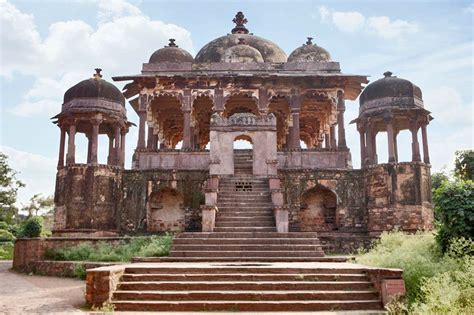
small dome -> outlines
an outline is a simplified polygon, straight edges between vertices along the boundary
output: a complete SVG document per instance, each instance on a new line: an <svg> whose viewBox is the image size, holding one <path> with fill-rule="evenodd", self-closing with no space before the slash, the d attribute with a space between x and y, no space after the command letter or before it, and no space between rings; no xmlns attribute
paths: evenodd
<svg viewBox="0 0 474 315"><path fill-rule="evenodd" d="M290 55L288 58L288 62L324 62L331 61L331 57L329 52L325 49L312 43L312 37L307 37L308 41L300 47L296 48Z"/></svg>
<svg viewBox="0 0 474 315"><path fill-rule="evenodd" d="M384 78L377 80L365 87L359 98L360 108L360 112L376 110L387 107L410 108L418 107L423 108L422 92L420 88L408 80L392 76L392 72L388 71L384 73Z"/></svg>
<svg viewBox="0 0 474 315"><path fill-rule="evenodd" d="M183 49L178 47L175 43L175 39L169 39L170 42L169 45L154 52L149 59L149 63L171 62L175 63L186 62L193 62L193 58L190 53Z"/></svg>
<svg viewBox="0 0 474 315"><path fill-rule="evenodd" d="M238 45L231 47L224 51L221 61L224 62L229 62L233 63L240 62L265 62L260 52L256 49L248 45L246 45L244 39L240 37Z"/></svg>
<svg viewBox="0 0 474 315"><path fill-rule="evenodd" d="M218 38L203 46L196 56L195 61L200 63L221 62L225 60L224 56L228 50L228 49L238 45L240 39L243 38L245 44L258 51L264 61L259 61L260 62L281 63L286 62L287 57L284 51L274 43L266 39L250 34L248 30L244 25L247 21L242 13L239 11L233 21L237 25L232 29L232 33ZM255 52L250 53L250 49L245 49L253 57L249 59L257 58ZM245 50L242 48L236 48L236 50Z"/></svg>
<svg viewBox="0 0 474 315"><path fill-rule="evenodd" d="M88 79L80 82L67 90L64 96L63 102L64 104L74 99L79 98L100 98L111 101L119 103L125 107L125 99L123 95L119 89L114 85L102 79L101 70L97 68L93 78Z"/></svg>

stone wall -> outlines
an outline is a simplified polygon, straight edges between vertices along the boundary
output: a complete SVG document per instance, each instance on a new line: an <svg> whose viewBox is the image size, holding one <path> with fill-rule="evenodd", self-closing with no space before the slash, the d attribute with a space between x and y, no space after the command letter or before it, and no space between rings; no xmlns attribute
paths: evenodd
<svg viewBox="0 0 474 315"><path fill-rule="evenodd" d="M412 232L418 230L432 229L433 216L431 202L430 166L422 163L390 163L372 166L361 170L279 170L279 176L281 181L285 204L289 209L289 219L290 231L345 232L363 232L377 235L384 231L396 229ZM312 198L308 197L312 191L326 192L330 191L337 197L337 208L335 212L334 224L329 224L327 216L331 208L330 197Z"/></svg>
<svg viewBox="0 0 474 315"><path fill-rule="evenodd" d="M204 188L208 175L208 171L183 171L161 170L149 170L143 171L133 170L123 172L123 207L120 219L120 233L131 233L150 232L170 230L178 231L182 230L191 231L201 231L201 214L200 205L204 203Z"/></svg>
<svg viewBox="0 0 474 315"><path fill-rule="evenodd" d="M118 227L117 217L121 207L121 190L122 172L120 168L105 165L91 166L78 164L73 166L69 166L59 169L56 178L54 232L60 233L66 230L96 230L116 232Z"/></svg>
<svg viewBox="0 0 474 315"><path fill-rule="evenodd" d="M48 238L16 239L14 247L13 269L20 271L24 271L28 272L33 271L36 266L37 262L42 261L47 250L50 250L75 246L81 244L95 244L99 242L105 242L114 244L118 244L122 239L117 237L103 237L91 238L77 237L73 238L53 237Z"/></svg>

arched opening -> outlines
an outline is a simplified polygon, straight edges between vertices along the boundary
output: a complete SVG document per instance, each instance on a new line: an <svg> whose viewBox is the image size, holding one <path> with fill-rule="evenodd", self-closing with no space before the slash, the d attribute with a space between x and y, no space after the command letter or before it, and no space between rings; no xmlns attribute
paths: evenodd
<svg viewBox="0 0 474 315"><path fill-rule="evenodd" d="M192 120L192 140L193 148L201 150L204 149L209 142L210 125L210 121L212 113L213 104L211 98L206 95L201 95L196 98L193 103Z"/></svg>
<svg viewBox="0 0 474 315"><path fill-rule="evenodd" d="M151 104L151 108L153 123L157 126L159 126L162 132L163 138L160 144L160 147L166 149L174 149L183 138L184 119L180 101L172 95L163 94L153 100Z"/></svg>
<svg viewBox="0 0 474 315"><path fill-rule="evenodd" d="M290 106L287 98L283 96L275 95L271 100L268 108L268 112L274 114L277 120L276 122L277 132L277 148L280 150L286 145L287 141L287 136L289 132L289 128Z"/></svg>
<svg viewBox="0 0 474 315"><path fill-rule="evenodd" d="M323 186L319 185L308 190L302 195L301 202L301 208L298 217L301 231L329 231L337 229L337 195L331 190Z"/></svg>
<svg viewBox="0 0 474 315"><path fill-rule="evenodd" d="M400 131L399 132L396 138L396 156L398 153L398 162L411 162L412 160L412 136L410 130L405 129Z"/></svg>
<svg viewBox="0 0 474 315"><path fill-rule="evenodd" d="M147 206L147 228L150 232L173 231L183 231L185 228L185 212L183 206L183 197L177 190L169 188L163 188L156 192L154 192L150 195Z"/></svg>
<svg viewBox="0 0 474 315"><path fill-rule="evenodd" d="M235 137L233 144L234 160L234 175L253 175L253 141L251 137L243 134Z"/></svg>
<svg viewBox="0 0 474 315"><path fill-rule="evenodd" d="M225 103L225 107L224 111L223 116L227 118L237 113L251 113L257 116L259 115L258 110L257 103L255 99L251 96L243 93L232 95L227 98Z"/></svg>

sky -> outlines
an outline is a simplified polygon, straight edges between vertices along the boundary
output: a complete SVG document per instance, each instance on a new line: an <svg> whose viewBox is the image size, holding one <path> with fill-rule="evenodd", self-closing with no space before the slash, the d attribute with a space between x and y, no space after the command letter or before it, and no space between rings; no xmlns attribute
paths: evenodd
<svg viewBox="0 0 474 315"><path fill-rule="evenodd" d="M333 60L340 62L342 73L368 75L371 82L377 79L387 70L418 85L422 90L425 107L432 112L434 119L428 127L428 133L432 170L451 169L455 150L473 148L473 27L474 2L469 1L187 1L79 0L75 1L24 1L0 0L0 151L9 155L10 165L19 172L18 176L27 186L18 193L19 204L24 204L34 194L53 194L59 143L59 128L51 123L50 118L60 112L64 92L77 82L91 77L96 67L101 67L105 79L111 81L112 76L137 74L153 52L167 44L169 38L175 38L178 45L194 55L209 41L230 32L233 27L232 20L237 11L243 11L248 20L247 28L255 34L275 42L288 54L305 42L307 36L315 37L312 41L330 51ZM347 124L358 115L358 100L346 102L346 132L348 144L351 150L354 168L360 168L359 137L355 126ZM398 142L400 161L409 161L411 156L410 133L406 131L400 133ZM129 168L138 133L135 127L127 136L126 165ZM385 134L379 134L377 141L379 161L387 161L387 144ZM84 137L77 137L77 154L79 162L85 160L87 146ZM105 161L107 148L105 136L99 139L100 160ZM128 120L137 123L138 117L127 104ZM116 82L120 89L124 83Z"/></svg>

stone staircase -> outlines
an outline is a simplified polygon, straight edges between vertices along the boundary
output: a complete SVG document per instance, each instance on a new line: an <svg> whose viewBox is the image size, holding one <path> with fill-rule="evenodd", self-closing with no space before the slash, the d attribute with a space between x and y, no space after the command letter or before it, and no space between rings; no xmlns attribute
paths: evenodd
<svg viewBox="0 0 474 315"><path fill-rule="evenodd" d="M134 261L143 263L127 267L113 296L113 302L117 310L124 311L320 311L337 310L381 310L381 299L364 270L347 263L343 257L325 257L316 233L298 232L280 233L276 231L268 179L252 177L252 153L244 151L235 153L235 175L228 178L221 178L219 182L218 207L214 233L182 233L175 238L169 257L155 258L139 258ZM160 262L160 264L146 264L146 262Z"/></svg>
<svg viewBox="0 0 474 315"><path fill-rule="evenodd" d="M265 311L313 311L362 310L382 311L379 293L373 288L364 270L347 263L340 267L333 264L310 264L284 263L276 264L260 263L239 265L235 263L219 264L200 263L188 264L179 263L169 264L164 263L158 265L138 264L126 267L117 290L113 294L112 301L118 311L250 311L254 312Z"/></svg>

